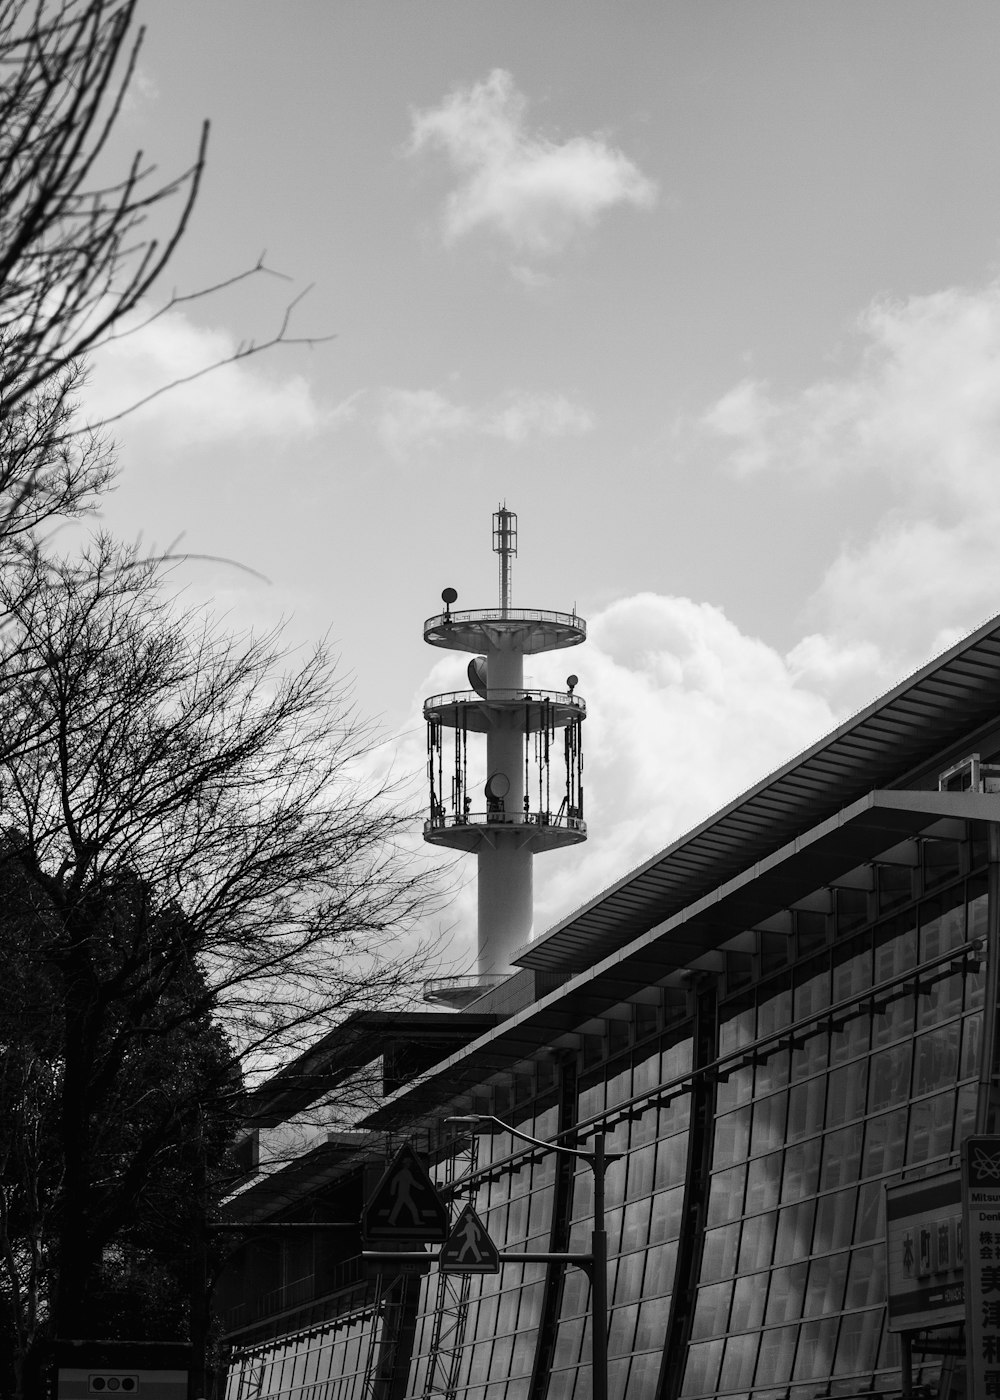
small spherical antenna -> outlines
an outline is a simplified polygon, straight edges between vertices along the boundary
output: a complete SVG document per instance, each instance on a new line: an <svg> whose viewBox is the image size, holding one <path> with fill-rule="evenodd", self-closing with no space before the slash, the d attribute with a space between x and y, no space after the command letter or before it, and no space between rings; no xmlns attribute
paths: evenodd
<svg viewBox="0 0 1000 1400"><path fill-rule="evenodd" d="M576 686L579 682L579 678L576 674L572 674L568 677L566 682L569 693L572 694Z"/></svg>
<svg viewBox="0 0 1000 1400"><path fill-rule="evenodd" d="M457 591L452 587L447 587L441 592L441 597L443 601L448 607L456 601L458 597Z"/></svg>

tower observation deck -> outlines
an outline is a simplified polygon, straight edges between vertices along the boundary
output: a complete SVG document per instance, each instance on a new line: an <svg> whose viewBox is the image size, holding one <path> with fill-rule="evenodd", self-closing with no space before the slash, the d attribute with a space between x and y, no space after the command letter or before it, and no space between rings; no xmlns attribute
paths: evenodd
<svg viewBox="0 0 1000 1400"><path fill-rule="evenodd" d="M494 977L509 973L512 953L532 936L533 855L586 840L583 806L581 728L587 706L575 692L578 677L570 675L563 691L546 690L524 683L524 658L581 644L586 638L586 623L575 614L511 606L512 561L517 551L517 517L503 505L493 516L493 549L499 556L499 604L494 608L454 611L457 594L451 587L442 592L446 610L424 622L424 640L434 646L474 654L466 672L470 688L432 696L423 703L428 735L429 816L423 827L426 841L478 855L478 977L467 979L467 996L443 983L437 998L430 984L428 998L454 1002L470 999ZM483 757L478 735L485 735L485 766L477 783L475 772Z"/></svg>

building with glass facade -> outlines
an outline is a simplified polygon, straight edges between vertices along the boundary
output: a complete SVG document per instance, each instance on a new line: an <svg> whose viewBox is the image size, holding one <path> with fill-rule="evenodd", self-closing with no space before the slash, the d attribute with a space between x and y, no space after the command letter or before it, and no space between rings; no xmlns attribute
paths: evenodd
<svg viewBox="0 0 1000 1400"><path fill-rule="evenodd" d="M453 1215L471 1202L502 1252L586 1252L594 1222L594 1173L586 1160L527 1144L507 1131L476 1137L463 1117L488 1114L535 1138L589 1150L600 1136L613 1159L606 1173L608 1394L615 1400L808 1400L902 1391L900 1337L886 1325L885 1186L952 1168L965 1135L998 1129L996 1011L1000 908L1000 637L997 618L519 952L516 973L463 1011L354 1019L281 1074L254 1100L258 1139L314 1124L284 1166L250 1175L228 1206L231 1219L290 1226L251 1238L220 1288L230 1348L227 1400L419 1400L589 1400L593 1392L589 1275L570 1263L506 1261L497 1274L454 1274L399 1261L378 1271L361 1259L360 1210L391 1149L409 1139L423 1155ZM928 1397L963 1395L962 1327L954 1324L912 1338L912 1380ZM380 1065L384 1096L351 1133L321 1133L322 1103L362 1062Z"/></svg>

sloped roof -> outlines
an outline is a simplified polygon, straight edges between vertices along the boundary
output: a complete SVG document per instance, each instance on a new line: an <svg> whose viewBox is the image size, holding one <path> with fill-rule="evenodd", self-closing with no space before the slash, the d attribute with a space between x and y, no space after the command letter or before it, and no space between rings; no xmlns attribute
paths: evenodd
<svg viewBox="0 0 1000 1400"><path fill-rule="evenodd" d="M666 848L519 951L512 960L521 967L550 972L578 973L766 855L873 789L898 787L945 748L1000 717L1000 616L994 618Z"/></svg>

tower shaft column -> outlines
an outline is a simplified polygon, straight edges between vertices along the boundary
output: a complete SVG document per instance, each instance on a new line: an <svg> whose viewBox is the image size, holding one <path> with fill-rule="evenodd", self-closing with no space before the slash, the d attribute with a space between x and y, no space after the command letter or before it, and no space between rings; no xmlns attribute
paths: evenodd
<svg viewBox="0 0 1000 1400"><path fill-rule="evenodd" d="M532 855L528 842L520 842L516 833L498 833L495 848L481 850L478 855L478 907L480 971L485 974L510 972L512 954L530 939L533 925L533 878Z"/></svg>

